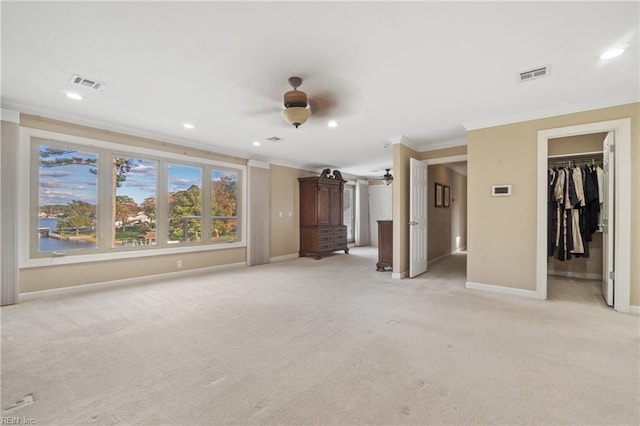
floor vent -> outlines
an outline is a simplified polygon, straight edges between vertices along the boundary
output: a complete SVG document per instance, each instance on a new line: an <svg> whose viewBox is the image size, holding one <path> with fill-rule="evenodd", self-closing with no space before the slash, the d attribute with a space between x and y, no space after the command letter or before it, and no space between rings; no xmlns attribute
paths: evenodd
<svg viewBox="0 0 640 426"><path fill-rule="evenodd" d="M70 81L74 84L89 88L95 90L99 90L105 83L97 80L84 77L77 74L73 74Z"/></svg>
<svg viewBox="0 0 640 426"><path fill-rule="evenodd" d="M521 82L530 81L539 78L544 77L549 75L550 71L550 66L548 65L543 67L539 67L519 73L518 76L518 81Z"/></svg>

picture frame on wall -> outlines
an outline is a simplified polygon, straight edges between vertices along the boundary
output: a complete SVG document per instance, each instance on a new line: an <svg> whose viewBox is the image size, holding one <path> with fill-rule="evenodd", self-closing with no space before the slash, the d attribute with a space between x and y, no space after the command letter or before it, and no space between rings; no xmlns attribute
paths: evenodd
<svg viewBox="0 0 640 426"><path fill-rule="evenodd" d="M445 208L449 208L450 206L450 187L446 185L444 185L443 188L443 207Z"/></svg>
<svg viewBox="0 0 640 426"><path fill-rule="evenodd" d="M435 207L443 207L443 185L439 183L435 182Z"/></svg>

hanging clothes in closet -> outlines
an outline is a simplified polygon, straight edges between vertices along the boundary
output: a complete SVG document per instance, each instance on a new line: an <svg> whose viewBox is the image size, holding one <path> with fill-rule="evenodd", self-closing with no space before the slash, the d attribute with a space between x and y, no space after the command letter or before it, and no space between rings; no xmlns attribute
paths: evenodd
<svg viewBox="0 0 640 426"><path fill-rule="evenodd" d="M571 167L549 168L548 173L548 256L553 256L562 261L569 260L573 257L589 257L589 243L592 239L592 234L598 230L601 196L602 180L597 176L603 172L599 166L591 165L582 167Z"/></svg>

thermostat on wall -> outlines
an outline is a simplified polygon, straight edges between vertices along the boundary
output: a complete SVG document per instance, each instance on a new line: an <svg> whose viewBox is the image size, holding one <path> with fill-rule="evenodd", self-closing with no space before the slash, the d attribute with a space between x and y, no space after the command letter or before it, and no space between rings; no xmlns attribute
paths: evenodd
<svg viewBox="0 0 640 426"><path fill-rule="evenodd" d="M511 192L512 186L510 185L492 185L491 194L491 196L495 197L504 196L511 196Z"/></svg>

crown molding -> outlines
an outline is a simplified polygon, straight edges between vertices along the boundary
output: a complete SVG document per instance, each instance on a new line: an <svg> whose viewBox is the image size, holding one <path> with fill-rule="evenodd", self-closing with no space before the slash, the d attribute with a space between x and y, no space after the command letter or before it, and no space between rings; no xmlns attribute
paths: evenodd
<svg viewBox="0 0 640 426"><path fill-rule="evenodd" d="M454 147L467 145L467 140L465 136L464 138L460 138L428 144L421 145L419 152L425 152L442 149Z"/></svg>
<svg viewBox="0 0 640 426"><path fill-rule="evenodd" d="M397 135L399 136L394 136L389 138L388 140L393 144L401 144L406 146L410 148L415 151L419 152L419 147L416 145L405 136L403 135Z"/></svg>
<svg viewBox="0 0 640 426"><path fill-rule="evenodd" d="M5 107L1 108L1 120L4 121L15 123L19 124L20 120L20 112L9 109L8 109L3 108Z"/></svg>
<svg viewBox="0 0 640 426"><path fill-rule="evenodd" d="M636 92L581 102L567 104L542 110L533 114L523 114L503 117L498 119L481 120L462 123L467 131L499 126L540 119L592 110L611 107L633 103L640 102L640 91L634 91Z"/></svg>
<svg viewBox="0 0 640 426"><path fill-rule="evenodd" d="M252 159L249 159L247 163L248 168L249 167L254 167L258 168L269 169L270 167L270 163L268 162L260 161Z"/></svg>
<svg viewBox="0 0 640 426"><path fill-rule="evenodd" d="M250 155L248 152L234 150L206 144L185 138L186 139L179 139L173 136L125 126L116 125L102 121L83 118L66 114L62 114L43 109L35 108L25 105L9 103L3 101L1 105L3 113L6 108L28 114L48 119L63 121L72 124L90 127L95 129L137 137L152 140L161 143L167 143L223 155L244 159L249 159Z"/></svg>

